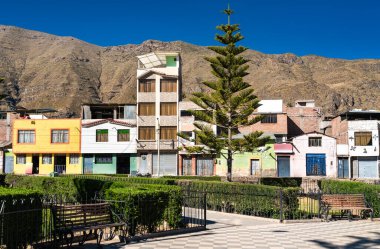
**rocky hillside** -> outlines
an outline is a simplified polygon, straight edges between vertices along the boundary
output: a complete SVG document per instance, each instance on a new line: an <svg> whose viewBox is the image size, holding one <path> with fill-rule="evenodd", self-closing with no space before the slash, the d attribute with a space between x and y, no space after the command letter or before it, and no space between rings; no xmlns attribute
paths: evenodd
<svg viewBox="0 0 380 249"><path fill-rule="evenodd" d="M173 42L147 41L142 44L108 47L101 47L70 37L61 37L39 32L8 26L0 26L0 74L5 80L0 87L0 94L6 94L8 102L28 108L56 108L61 116L78 116L81 103L135 103L136 81L135 77L137 64L136 56L153 51L180 51L182 59L183 89L185 96L202 89L202 81L210 78L210 67L202 58L212 54L207 48L177 41ZM260 99L281 98L287 103L291 104L297 99L315 99L318 105L322 106L325 114L334 114L352 108L380 109L380 60L349 60L333 59L316 56L305 56L299 57L293 54L267 55L250 49L243 54L250 59L250 75L245 79L254 86Z"/></svg>

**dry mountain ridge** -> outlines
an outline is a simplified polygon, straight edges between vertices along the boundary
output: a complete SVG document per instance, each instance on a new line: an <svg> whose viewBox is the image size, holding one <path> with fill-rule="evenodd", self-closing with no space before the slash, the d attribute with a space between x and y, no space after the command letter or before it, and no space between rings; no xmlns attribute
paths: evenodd
<svg viewBox="0 0 380 249"><path fill-rule="evenodd" d="M164 42L149 40L139 45L132 45L101 47L70 37L62 37L0 24L0 76L6 79L0 90L0 94L6 94L8 102L30 108L50 107L59 110L59 116L79 116L80 104L85 103L135 103L137 55L155 51L180 51L182 59L182 71L183 91L185 96L202 89L202 81L211 78L210 67L203 57L213 54L207 48L178 41L172 42ZM318 105L322 106L325 114L333 114L353 108L380 109L380 60L347 60L326 58L317 56L305 56L299 57L293 54L268 55L248 49L244 55L251 60L249 74L246 79L255 89L260 99L281 98L287 103L291 104L297 99L315 99Z"/></svg>

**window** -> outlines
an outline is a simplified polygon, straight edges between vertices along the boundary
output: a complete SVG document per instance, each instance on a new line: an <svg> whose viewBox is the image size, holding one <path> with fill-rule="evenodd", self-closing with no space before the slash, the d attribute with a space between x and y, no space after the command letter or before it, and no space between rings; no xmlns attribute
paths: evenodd
<svg viewBox="0 0 380 249"><path fill-rule="evenodd" d="M35 143L35 131L33 130L19 130L18 133L18 143Z"/></svg>
<svg viewBox="0 0 380 249"><path fill-rule="evenodd" d="M129 129L121 129L117 131L117 141L120 142L130 141L130 133Z"/></svg>
<svg viewBox="0 0 380 249"><path fill-rule="evenodd" d="M140 80L139 81L139 92L155 92L155 79L142 79Z"/></svg>
<svg viewBox="0 0 380 249"><path fill-rule="evenodd" d="M165 116L172 116L177 115L177 104L175 103L161 103L160 108L160 115Z"/></svg>
<svg viewBox="0 0 380 249"><path fill-rule="evenodd" d="M111 164L113 160L112 159L112 155L106 154L97 154L99 155L95 155L95 163L98 164Z"/></svg>
<svg viewBox="0 0 380 249"><path fill-rule="evenodd" d="M70 154L69 160L69 164L79 164L79 155L77 154Z"/></svg>
<svg viewBox="0 0 380 249"><path fill-rule="evenodd" d="M190 111L182 110L180 112L180 116L192 116L192 115Z"/></svg>
<svg viewBox="0 0 380 249"><path fill-rule="evenodd" d="M265 117L261 120L261 123L277 123L277 114L266 114L262 115Z"/></svg>
<svg viewBox="0 0 380 249"><path fill-rule="evenodd" d="M24 154L18 154L20 155L16 155L16 164L26 164L26 155Z"/></svg>
<svg viewBox="0 0 380 249"><path fill-rule="evenodd" d="M140 117L141 116L154 116L155 114L155 103L139 103L139 107L138 108Z"/></svg>
<svg viewBox="0 0 380 249"><path fill-rule="evenodd" d="M106 129L97 129L96 132L96 142L108 142L108 130Z"/></svg>
<svg viewBox="0 0 380 249"><path fill-rule="evenodd" d="M177 138L177 127L173 126L175 127L161 127L160 130L160 139L167 140L176 140Z"/></svg>
<svg viewBox="0 0 380 249"><path fill-rule="evenodd" d="M282 135L276 135L278 134L274 135L275 137L275 141L276 143L280 143L285 142L286 138L286 136Z"/></svg>
<svg viewBox="0 0 380 249"><path fill-rule="evenodd" d="M67 130L52 130L51 133L51 143L68 143L69 141L69 131Z"/></svg>
<svg viewBox="0 0 380 249"><path fill-rule="evenodd" d="M161 79L161 92L177 92L177 80L175 79Z"/></svg>
<svg viewBox="0 0 380 249"><path fill-rule="evenodd" d="M43 154L42 157L42 164L52 164L52 154Z"/></svg>
<svg viewBox="0 0 380 249"><path fill-rule="evenodd" d="M309 137L308 141L309 147L321 147L322 145L322 138L320 137Z"/></svg>
<svg viewBox="0 0 380 249"><path fill-rule="evenodd" d="M355 139L355 146L371 146L372 144L372 132L356 132L354 133Z"/></svg>
<svg viewBox="0 0 380 249"><path fill-rule="evenodd" d="M142 140L155 140L155 127L139 127L139 139Z"/></svg>

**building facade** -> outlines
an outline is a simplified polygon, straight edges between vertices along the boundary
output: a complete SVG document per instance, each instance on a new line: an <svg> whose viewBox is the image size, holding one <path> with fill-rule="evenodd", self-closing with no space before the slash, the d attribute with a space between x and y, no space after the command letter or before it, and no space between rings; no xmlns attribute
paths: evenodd
<svg viewBox="0 0 380 249"><path fill-rule="evenodd" d="M178 109L180 85L180 58L179 53L173 52L156 52L138 56L137 83L137 128L138 132L137 145L137 151L138 157L137 166L139 173L143 174L160 175L178 175L178 159L177 154L178 140L177 135L178 131Z"/></svg>
<svg viewBox="0 0 380 249"><path fill-rule="evenodd" d="M81 119L15 119L13 125L13 142L14 164L14 174L36 174L47 175L53 172L65 174L82 174L82 165L80 153L81 141Z"/></svg>

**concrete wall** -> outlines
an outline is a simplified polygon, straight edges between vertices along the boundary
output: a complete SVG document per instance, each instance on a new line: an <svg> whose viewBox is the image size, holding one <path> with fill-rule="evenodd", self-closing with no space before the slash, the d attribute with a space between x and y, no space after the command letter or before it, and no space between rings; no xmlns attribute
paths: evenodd
<svg viewBox="0 0 380 249"><path fill-rule="evenodd" d="M337 170L336 147L336 139L331 137L316 133L311 134L307 134L296 137L292 140L294 154L290 158L290 175L293 177L306 177L306 154L326 154L326 177L337 177ZM309 142L309 137L322 137L322 147L309 147L308 140Z"/></svg>
<svg viewBox="0 0 380 249"><path fill-rule="evenodd" d="M375 120L356 120L352 121L348 121L348 138L349 156L379 156L379 121ZM372 132L372 146L355 146L355 132Z"/></svg>
<svg viewBox="0 0 380 249"><path fill-rule="evenodd" d="M83 154L102 153L137 153L137 141L136 143L137 135L137 127L128 127L120 125L108 123L104 123L102 124L87 128L83 127L82 130L82 136L81 151ZM130 133L130 141L126 142L117 142L117 131L121 129L129 129ZM96 142L96 129L108 129L108 142Z"/></svg>
<svg viewBox="0 0 380 249"><path fill-rule="evenodd" d="M260 164L260 173L255 176L270 177L277 177L277 169L275 155L274 151L273 144L267 144L268 149L263 152L256 152L252 153L248 152L242 153L238 153L234 154L233 158L232 173L233 176L251 176L251 160L255 159L259 160ZM223 157L217 158L216 171L216 175L225 176L227 173L227 160Z"/></svg>
<svg viewBox="0 0 380 249"><path fill-rule="evenodd" d="M81 139L81 119L50 119L40 120L22 119L18 119L14 121L13 130L13 153L18 153L80 153ZM68 143L51 143L51 129L69 129L69 139ZM35 130L35 143L33 144L18 143L18 130Z"/></svg>

